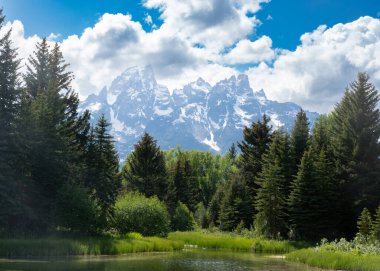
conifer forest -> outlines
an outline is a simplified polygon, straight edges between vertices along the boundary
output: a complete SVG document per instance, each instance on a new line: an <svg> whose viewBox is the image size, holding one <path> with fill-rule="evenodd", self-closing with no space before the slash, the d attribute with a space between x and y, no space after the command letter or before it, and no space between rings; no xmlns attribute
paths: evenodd
<svg viewBox="0 0 380 271"><path fill-rule="evenodd" d="M364 71L348 82L344 95L329 114L321 115L312 128L304 110L298 112L293 129L289 132L283 128L274 129L266 114L244 128L242 142L232 142L228 152L222 154L177 148L163 151L152 135L145 132L121 166L108 120L102 114L92 126L90 111L78 111L79 97L71 83L75 75L63 57L59 44L52 45L45 38L36 43L34 53L27 59L25 72L21 72L21 60L11 38L11 31L0 37L0 234L1 238L26 237L42 237L50 235L71 236L97 236L125 234L136 232L146 236L165 236L174 231L191 231L205 229L214 231L239 233L248 232L263 239L304 241L316 244L324 238L331 241L343 238L350 240L359 235L380 241L380 129L379 92L371 82L371 78ZM0 28L4 23L5 16L1 13Z"/></svg>

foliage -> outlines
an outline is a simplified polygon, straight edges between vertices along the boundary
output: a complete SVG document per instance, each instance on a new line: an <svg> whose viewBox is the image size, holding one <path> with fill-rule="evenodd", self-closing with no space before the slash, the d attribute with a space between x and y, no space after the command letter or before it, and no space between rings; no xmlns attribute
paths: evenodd
<svg viewBox="0 0 380 271"><path fill-rule="evenodd" d="M369 237L370 234L372 229L372 219L371 214L367 208L364 208L359 217L357 223L358 230L359 234L360 234L365 237Z"/></svg>
<svg viewBox="0 0 380 271"><path fill-rule="evenodd" d="M290 170L286 161L288 159L289 149L287 148L288 140L282 133L278 132L272 136L272 142L266 154L264 154L262 171L259 175L257 182L259 188L255 200L256 214L254 224L256 232L261 236L273 239L285 237L287 232L287 219L288 217L286 205L287 195L288 188L290 184L290 176L287 176Z"/></svg>
<svg viewBox="0 0 380 271"><path fill-rule="evenodd" d="M294 153L295 164L297 167L300 163L306 149L307 149L309 138L309 123L305 111L301 109L297 114L293 130L292 131L291 137L291 141Z"/></svg>
<svg viewBox="0 0 380 271"><path fill-rule="evenodd" d="M373 221L372 236L374 239L380 242L380 204L376 211L375 216L375 220Z"/></svg>
<svg viewBox="0 0 380 271"><path fill-rule="evenodd" d="M272 127L269 125L270 119L264 114L262 119L252 123L250 127L245 127L243 131L243 136L244 140L240 143L237 144L241 151L241 156L238 164L240 169L241 175L244 179L249 190L249 193L251 197L252 213L254 208L253 204L256 193L257 186L255 182L257 177L261 171L262 165L262 158L264 154L268 148L271 140Z"/></svg>
<svg viewBox="0 0 380 271"><path fill-rule="evenodd" d="M57 205L59 209L57 210L59 225L71 231L78 231L83 234L92 233L99 233L101 224L101 209L98 203L92 198L90 196L86 188L82 186L73 184L65 184L59 192L58 201Z"/></svg>
<svg viewBox="0 0 380 271"><path fill-rule="evenodd" d="M113 214L113 207L117 197L121 189L121 178L119 174L119 162L117 153L114 146L114 140L112 136L109 132L110 123L105 118L103 113L99 118L95 127L91 133L88 142L88 146L86 156L87 174L85 177L85 183L90 189L92 196L98 203L101 209L101 215L103 222L103 228L107 223L107 219L111 218Z"/></svg>
<svg viewBox="0 0 380 271"><path fill-rule="evenodd" d="M172 230L177 231L190 231L194 229L195 225L195 221L193 215L186 205L181 202L179 202L175 210L172 221L172 227L171 225Z"/></svg>
<svg viewBox="0 0 380 271"><path fill-rule="evenodd" d="M209 220L207 211L203 203L201 202L197 204L196 209L194 214L194 218L199 228L207 228Z"/></svg>
<svg viewBox="0 0 380 271"><path fill-rule="evenodd" d="M138 194L132 194L128 193L120 197L116 202L113 227L121 234L124 234L130 232L138 232L145 236L165 236L169 231L170 221L168 212L164 203L160 201L157 197L147 198L145 196Z"/></svg>
<svg viewBox="0 0 380 271"><path fill-rule="evenodd" d="M148 133L145 133L140 140L134 147L133 151L129 156L123 169L123 176L126 182L128 190L138 192L148 197L156 195L161 200L165 200L168 188L168 184L166 175L165 160L164 156L157 143Z"/></svg>
<svg viewBox="0 0 380 271"><path fill-rule="evenodd" d="M244 179L239 175L235 175L229 182L226 188L226 190L220 206L219 223L219 229L227 231L232 231L243 221L245 228L249 228L252 223L253 214L251 200L248 187Z"/></svg>
<svg viewBox="0 0 380 271"><path fill-rule="evenodd" d="M323 151L317 156L313 149L309 149L303 156L298 173L292 184L292 190L289 199L289 204L290 226L295 238L304 240L315 241L319 240L324 237L334 237L335 233L337 220L332 215L336 209L333 203L336 198L337 185L331 175L333 165L329 164Z"/></svg>
<svg viewBox="0 0 380 271"><path fill-rule="evenodd" d="M170 181L168 190L167 201L168 207L170 213L174 213L174 209L176 208L178 202L184 203L191 211L195 211L195 207L197 203L198 193L198 182L194 176L190 161L187 154L179 151L179 152L174 168L169 169L170 175Z"/></svg>
<svg viewBox="0 0 380 271"><path fill-rule="evenodd" d="M355 232L356 220L360 213L365 207L372 211L376 208L380 201L379 195L380 187L380 171L379 167L380 145L379 139L380 135L380 112L378 108L380 97L378 92L373 85L369 81L368 75L364 73L359 73L356 80L350 86L346 91L341 101L335 108L333 112L333 144L332 144L337 165L337 177L342 185L341 198L342 204L343 218L345 227L340 230L349 236L353 236Z"/></svg>

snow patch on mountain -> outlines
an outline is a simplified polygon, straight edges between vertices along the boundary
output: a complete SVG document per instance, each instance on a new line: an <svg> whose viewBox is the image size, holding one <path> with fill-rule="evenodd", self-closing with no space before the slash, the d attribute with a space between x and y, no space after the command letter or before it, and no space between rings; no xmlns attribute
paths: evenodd
<svg viewBox="0 0 380 271"><path fill-rule="evenodd" d="M221 153L226 152L233 142L242 141L242 129L260 118L265 112L271 119L271 124L276 128L283 126L288 132L293 126L295 117L300 107L293 103L281 103L267 99L264 90L254 92L251 87L247 76L243 74L220 81L213 86L201 78L186 85L181 89L175 89L171 95L168 88L157 83L154 74L153 69L149 66L144 67L134 67L127 69L119 76L115 78L108 88L103 88L98 95L90 95L80 106L80 112L89 109L92 113L92 118L94 123L101 113L105 114L106 118L110 120L112 127L112 132L117 140L116 145L122 162L143 133L147 131L155 138L162 149L174 148L178 145L186 149L196 149ZM317 113L306 112L310 122L312 125L318 115Z"/></svg>

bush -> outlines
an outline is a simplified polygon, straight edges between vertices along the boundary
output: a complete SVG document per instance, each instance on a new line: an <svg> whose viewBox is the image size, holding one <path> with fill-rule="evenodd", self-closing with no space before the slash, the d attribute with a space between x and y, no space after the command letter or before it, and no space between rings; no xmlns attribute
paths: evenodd
<svg viewBox="0 0 380 271"><path fill-rule="evenodd" d="M195 221L193 215L186 205L180 202L175 210L175 212L172 223L172 229L176 231L189 231L193 230L195 225Z"/></svg>
<svg viewBox="0 0 380 271"><path fill-rule="evenodd" d="M59 221L59 225L62 227L72 231L77 231L83 233L98 233L101 229L101 210L97 202L90 197L87 189L80 185L76 184L65 184L62 188L59 193L57 208L57 216Z"/></svg>
<svg viewBox="0 0 380 271"><path fill-rule="evenodd" d="M115 208L114 221L114 228L121 234L125 234L131 232L138 232L145 236L166 236L169 231L170 220L166 206L157 197L147 198L139 194L126 194L117 200Z"/></svg>

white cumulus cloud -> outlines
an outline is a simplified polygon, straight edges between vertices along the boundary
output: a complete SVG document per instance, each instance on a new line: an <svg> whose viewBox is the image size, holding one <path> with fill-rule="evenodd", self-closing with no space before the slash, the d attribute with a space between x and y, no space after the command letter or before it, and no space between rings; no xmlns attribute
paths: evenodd
<svg viewBox="0 0 380 271"><path fill-rule="evenodd" d="M254 15L267 0L144 0L143 5L149 9L159 9L162 24L155 29L151 16L146 12L145 23L151 24L152 31L145 31L140 23L127 14L103 14L95 25L85 29L82 34L66 37L60 42L63 53L75 75L74 87L79 91L82 98L99 91L104 85L110 84L113 79L128 67L135 66L152 65L159 83L165 84L172 90L200 77L212 83L238 73L234 65L244 64L251 67L246 71L254 90L264 89L268 97L275 100L296 102L308 109L324 112L328 112L341 97L345 88L356 76L357 72L363 71L369 74L373 83L380 89L380 20L376 18L362 17L350 23L334 25L330 28L323 26L301 36L299 46L293 51L272 47L272 40L268 35L255 38L255 30L261 23ZM26 59L32 53L39 38L35 35L30 37L25 36L23 23L17 21L7 22L1 31L3 32L13 28L12 36L15 46L19 48L19 57ZM58 37L54 34L50 34L51 43Z"/></svg>
<svg viewBox="0 0 380 271"><path fill-rule="evenodd" d="M224 57L225 62L231 64L236 64L257 63L263 61L270 61L275 58L275 53L272 49L272 40L268 36L264 36L255 41L251 41L247 39L240 40L232 50L227 54Z"/></svg>
<svg viewBox="0 0 380 271"><path fill-rule="evenodd" d="M346 86L355 79L358 72L366 72L371 76L371 80L380 90L380 20L369 17L362 17L357 20L346 24L338 24L330 28L321 26L312 32L302 35L300 44L295 51L284 51L277 57L272 66L262 63L256 67L251 68L247 71L252 85L255 89L264 89L270 98L282 101L294 101L309 109L316 110L320 112L327 112L333 108L334 104L338 102L343 94Z"/></svg>

